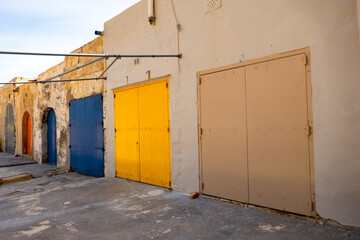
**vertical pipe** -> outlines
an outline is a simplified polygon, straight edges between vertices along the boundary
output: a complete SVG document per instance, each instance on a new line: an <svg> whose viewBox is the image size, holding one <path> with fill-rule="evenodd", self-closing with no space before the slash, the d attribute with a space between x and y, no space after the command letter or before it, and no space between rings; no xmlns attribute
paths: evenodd
<svg viewBox="0 0 360 240"><path fill-rule="evenodd" d="M155 20L154 7L154 0L148 0L148 19L151 25L152 24L153 24Z"/></svg>

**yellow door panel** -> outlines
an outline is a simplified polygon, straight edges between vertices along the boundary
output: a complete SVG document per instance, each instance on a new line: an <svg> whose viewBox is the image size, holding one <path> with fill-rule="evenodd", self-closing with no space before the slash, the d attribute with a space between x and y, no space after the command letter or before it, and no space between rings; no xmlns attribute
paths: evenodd
<svg viewBox="0 0 360 240"><path fill-rule="evenodd" d="M170 148L169 118L168 93L167 82L162 82L143 86L138 88L139 102L139 119L140 141L140 181L147 183L165 187L170 187L171 175Z"/></svg>
<svg viewBox="0 0 360 240"><path fill-rule="evenodd" d="M133 180L138 181L140 180L139 175L139 143L138 100L138 89L134 89L126 90L115 93L114 104L115 126L115 154L116 176Z"/></svg>
<svg viewBox="0 0 360 240"><path fill-rule="evenodd" d="M169 188L171 187L171 170L170 147L169 118L169 107L168 80L164 81L137 86L129 89L121 90L115 92L114 104L115 120L115 138L116 176Z"/></svg>

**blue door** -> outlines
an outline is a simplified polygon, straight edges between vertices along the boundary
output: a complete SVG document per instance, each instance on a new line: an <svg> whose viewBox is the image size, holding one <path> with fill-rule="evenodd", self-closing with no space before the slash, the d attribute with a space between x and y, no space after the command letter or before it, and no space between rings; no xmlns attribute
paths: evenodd
<svg viewBox="0 0 360 240"><path fill-rule="evenodd" d="M70 164L72 168L76 168L76 171L83 174L98 177L104 177L104 146L103 123L103 103L102 94L100 94L84 98L73 100L69 102L70 120Z"/></svg>
<svg viewBox="0 0 360 240"><path fill-rule="evenodd" d="M53 165L57 165L57 157L56 138L56 120L55 111L52 109L51 109L48 114L48 163Z"/></svg>

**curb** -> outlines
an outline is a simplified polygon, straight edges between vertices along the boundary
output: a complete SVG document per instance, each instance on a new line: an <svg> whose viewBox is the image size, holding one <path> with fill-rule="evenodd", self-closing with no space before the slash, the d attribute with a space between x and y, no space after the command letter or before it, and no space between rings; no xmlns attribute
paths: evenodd
<svg viewBox="0 0 360 240"><path fill-rule="evenodd" d="M13 183L22 181L26 181L32 179L32 176L30 174L26 173L27 174L23 174L7 177L1 178L0 181L0 185L5 184Z"/></svg>

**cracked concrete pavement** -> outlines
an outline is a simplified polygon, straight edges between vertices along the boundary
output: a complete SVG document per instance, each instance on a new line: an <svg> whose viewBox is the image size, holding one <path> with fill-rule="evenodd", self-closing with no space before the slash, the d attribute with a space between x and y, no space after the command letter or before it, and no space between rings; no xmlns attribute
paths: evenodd
<svg viewBox="0 0 360 240"><path fill-rule="evenodd" d="M95 178L71 172L60 172L63 174L48 174L49 170L54 170L53 166L33 164L13 167L2 167L0 173L7 172L17 173L22 172L36 172L38 177L28 181L9 184L0 185L0 239L293 239L360 239L360 230L334 226L308 218L278 213L264 209L248 208L203 197L192 200L185 195L158 187L117 178ZM25 169L30 166L36 169ZM16 171L10 169L18 167Z"/></svg>

